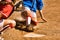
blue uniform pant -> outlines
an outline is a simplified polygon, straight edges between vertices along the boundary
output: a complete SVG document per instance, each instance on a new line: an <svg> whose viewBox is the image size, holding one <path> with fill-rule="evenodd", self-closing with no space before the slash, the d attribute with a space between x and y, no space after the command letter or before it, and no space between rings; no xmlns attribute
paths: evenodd
<svg viewBox="0 0 60 40"><path fill-rule="evenodd" d="M43 6L43 4L42 0L23 0L23 3L24 7L28 7L31 11L36 12L36 10L42 10Z"/></svg>

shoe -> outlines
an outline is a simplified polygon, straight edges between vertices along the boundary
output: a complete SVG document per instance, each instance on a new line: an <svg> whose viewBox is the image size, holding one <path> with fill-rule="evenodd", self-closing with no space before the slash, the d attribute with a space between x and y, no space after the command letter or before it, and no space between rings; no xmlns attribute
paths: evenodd
<svg viewBox="0 0 60 40"><path fill-rule="evenodd" d="M31 25L27 25L26 27L27 31L32 32L34 31L32 26Z"/></svg>
<svg viewBox="0 0 60 40"><path fill-rule="evenodd" d="M11 28L13 28L15 27L11 24L9 24L10 29Z"/></svg>
<svg viewBox="0 0 60 40"><path fill-rule="evenodd" d="M37 26L38 22L32 20L32 22L35 26L36 24Z"/></svg>

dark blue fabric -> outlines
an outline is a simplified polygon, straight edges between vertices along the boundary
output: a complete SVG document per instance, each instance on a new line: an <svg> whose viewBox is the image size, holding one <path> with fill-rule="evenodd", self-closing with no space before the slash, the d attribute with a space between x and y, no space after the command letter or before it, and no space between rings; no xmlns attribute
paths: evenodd
<svg viewBox="0 0 60 40"><path fill-rule="evenodd" d="M29 7L30 9L31 10L35 12L37 11L35 10L42 10L43 6L43 4L42 0L23 0L23 4L25 7Z"/></svg>

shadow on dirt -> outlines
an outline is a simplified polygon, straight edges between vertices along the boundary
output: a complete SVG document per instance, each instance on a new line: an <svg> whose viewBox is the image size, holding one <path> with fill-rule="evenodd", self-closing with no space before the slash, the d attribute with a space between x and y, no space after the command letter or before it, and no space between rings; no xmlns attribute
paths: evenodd
<svg viewBox="0 0 60 40"><path fill-rule="evenodd" d="M35 30L28 30L26 27L26 21L22 22L15 21L18 23L15 25L18 25L14 28L19 30L22 31L29 32L33 32Z"/></svg>

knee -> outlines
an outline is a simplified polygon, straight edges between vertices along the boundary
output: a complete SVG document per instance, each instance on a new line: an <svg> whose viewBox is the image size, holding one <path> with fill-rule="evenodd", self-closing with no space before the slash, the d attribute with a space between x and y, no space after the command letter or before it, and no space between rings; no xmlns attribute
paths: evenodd
<svg viewBox="0 0 60 40"><path fill-rule="evenodd" d="M31 15L32 13L32 17L37 17L36 13L32 11Z"/></svg>

